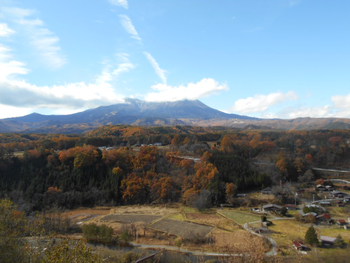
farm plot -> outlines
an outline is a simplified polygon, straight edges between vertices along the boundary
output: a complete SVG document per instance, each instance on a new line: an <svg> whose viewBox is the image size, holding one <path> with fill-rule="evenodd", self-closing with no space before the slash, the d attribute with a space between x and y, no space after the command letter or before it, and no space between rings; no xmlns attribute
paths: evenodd
<svg viewBox="0 0 350 263"><path fill-rule="evenodd" d="M192 223L181 221L177 221L169 219L164 219L159 221L158 221L151 225L151 228L155 229L155 230L182 237L182 238L187 239L195 237L199 238L203 238L212 231L213 227L209 226Z"/></svg>
<svg viewBox="0 0 350 263"><path fill-rule="evenodd" d="M261 219L261 217L257 215L246 212L235 210L223 210L225 211L220 211L220 213L228 218L233 220L235 222L240 225L244 225L243 224L255 221L260 221Z"/></svg>
<svg viewBox="0 0 350 263"><path fill-rule="evenodd" d="M151 224L152 222L161 218L161 216L149 215L142 215L136 214L138 215L116 214L112 214L106 216L101 219L102 222L106 222L110 223L117 222L131 224L131 223L142 222L146 224Z"/></svg>
<svg viewBox="0 0 350 263"><path fill-rule="evenodd" d="M218 228L230 231L235 231L239 229L239 227L230 220L220 215L212 213L186 213L186 218L191 221L195 223L203 224L208 225L215 226Z"/></svg>

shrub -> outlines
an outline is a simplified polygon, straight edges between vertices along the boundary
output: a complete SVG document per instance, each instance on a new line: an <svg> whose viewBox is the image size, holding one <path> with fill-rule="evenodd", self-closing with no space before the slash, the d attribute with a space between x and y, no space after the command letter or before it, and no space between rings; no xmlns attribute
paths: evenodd
<svg viewBox="0 0 350 263"><path fill-rule="evenodd" d="M113 236L113 230L112 228L105 225L101 225L99 226L95 224L87 224L82 227L84 237L85 237L88 242L94 243L111 244L115 243L116 239Z"/></svg>
<svg viewBox="0 0 350 263"><path fill-rule="evenodd" d="M336 241L335 239L334 245L337 247L344 248L346 247L346 243L345 242L341 236L342 235L338 235L336 238Z"/></svg>

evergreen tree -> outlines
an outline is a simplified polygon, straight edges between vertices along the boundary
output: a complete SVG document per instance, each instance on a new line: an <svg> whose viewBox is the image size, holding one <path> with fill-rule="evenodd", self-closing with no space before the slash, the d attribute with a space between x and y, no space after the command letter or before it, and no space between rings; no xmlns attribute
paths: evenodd
<svg viewBox="0 0 350 263"><path fill-rule="evenodd" d="M306 243L310 244L311 245L318 245L319 241L318 240L317 234L313 226L310 226L305 235L305 239Z"/></svg>
<svg viewBox="0 0 350 263"><path fill-rule="evenodd" d="M341 236L342 235L338 235L336 238L336 241L335 239L334 245L337 247L344 248L346 247L346 243L345 242Z"/></svg>

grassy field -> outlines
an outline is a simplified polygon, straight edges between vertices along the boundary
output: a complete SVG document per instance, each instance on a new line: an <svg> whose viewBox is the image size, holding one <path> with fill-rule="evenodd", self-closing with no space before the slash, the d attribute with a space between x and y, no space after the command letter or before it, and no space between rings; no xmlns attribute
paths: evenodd
<svg viewBox="0 0 350 263"><path fill-rule="evenodd" d="M292 245L292 241L295 240L299 239L303 240L305 236L305 234L310 225L311 224L304 224L300 222L293 220L277 220L273 221L274 225L269 227L269 229L274 232L271 235L272 238L275 239L279 246L286 247L291 247Z"/></svg>
<svg viewBox="0 0 350 263"><path fill-rule="evenodd" d="M326 209L331 213L333 217L337 218L341 218L346 220L349 217L350 213L350 207L330 207Z"/></svg>
<svg viewBox="0 0 350 263"><path fill-rule="evenodd" d="M243 224L256 221L260 221L262 216L251 213L250 213L247 211L241 211L237 209L224 209L217 212L232 220L236 223L240 225L245 225Z"/></svg>

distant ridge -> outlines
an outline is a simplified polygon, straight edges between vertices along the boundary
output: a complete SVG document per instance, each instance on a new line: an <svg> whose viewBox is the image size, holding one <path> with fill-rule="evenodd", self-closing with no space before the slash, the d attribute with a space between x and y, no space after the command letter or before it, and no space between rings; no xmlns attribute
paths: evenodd
<svg viewBox="0 0 350 263"><path fill-rule="evenodd" d="M0 132L26 132L49 133L79 133L94 129L104 125L122 125L155 126L187 125L196 126L219 126L246 129L262 129L266 130L271 129L287 130L292 129L302 130L307 129L350 129L350 119L330 118L299 118L290 120L272 119L261 119L234 114L225 113L207 106L199 100L184 100L172 102L148 102L136 99L126 99L125 102L108 106L104 106L69 115L45 115L34 113L21 117L4 119L0 120Z"/></svg>
<svg viewBox="0 0 350 263"><path fill-rule="evenodd" d="M228 114L209 107L198 100L184 100L172 102L148 102L136 99L126 99L125 102L108 106L104 106L69 115L45 115L34 113L21 117L11 118L0 120L0 132L20 132L25 131L48 132L53 132L62 129L74 129L74 125L77 133L88 128L98 127L103 125L118 124L148 126L171 125L195 125L196 122L214 120L230 120L234 119L249 120L256 120L256 118L234 114Z"/></svg>

